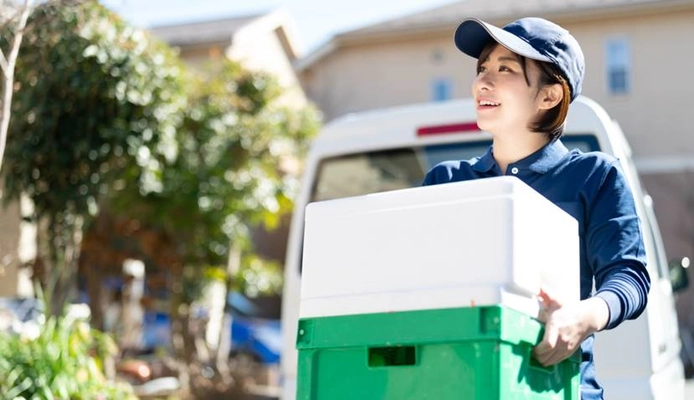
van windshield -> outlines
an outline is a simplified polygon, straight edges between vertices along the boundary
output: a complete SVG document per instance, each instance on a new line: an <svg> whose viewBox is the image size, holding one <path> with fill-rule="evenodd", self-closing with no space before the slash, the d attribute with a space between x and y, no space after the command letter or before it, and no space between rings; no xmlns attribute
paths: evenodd
<svg viewBox="0 0 694 400"><path fill-rule="evenodd" d="M482 155L491 144L489 140L431 145L427 146L398 148L348 154L325 159L320 162L317 173L317 178L312 189L310 202L319 201L413 187L420 185L427 171L439 162L450 160L467 160ZM569 149L576 148L584 152L599 150L597 138L593 135L573 135L563 137L562 141Z"/></svg>

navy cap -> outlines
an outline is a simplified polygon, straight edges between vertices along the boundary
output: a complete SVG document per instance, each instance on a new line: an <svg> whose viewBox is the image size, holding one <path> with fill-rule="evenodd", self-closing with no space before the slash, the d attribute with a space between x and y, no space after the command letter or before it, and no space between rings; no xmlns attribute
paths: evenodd
<svg viewBox="0 0 694 400"><path fill-rule="evenodd" d="M490 40L494 40L516 54L532 59L551 63L557 67L567 81L570 88L572 102L581 92L585 69L585 62L583 53L577 41L567 30L552 22L541 18L530 17L517 20L505 26L501 29L475 18L470 18L463 21L456 30L454 38L456 46L464 53L478 59L483 49Z"/></svg>

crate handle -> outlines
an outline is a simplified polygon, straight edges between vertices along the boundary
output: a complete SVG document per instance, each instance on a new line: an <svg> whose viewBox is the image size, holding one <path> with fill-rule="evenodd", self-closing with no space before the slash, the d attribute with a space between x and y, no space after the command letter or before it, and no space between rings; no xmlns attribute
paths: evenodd
<svg viewBox="0 0 694 400"><path fill-rule="evenodd" d="M416 364L416 350L415 346L392 346L388 347L372 347L368 348L368 367L412 366Z"/></svg>

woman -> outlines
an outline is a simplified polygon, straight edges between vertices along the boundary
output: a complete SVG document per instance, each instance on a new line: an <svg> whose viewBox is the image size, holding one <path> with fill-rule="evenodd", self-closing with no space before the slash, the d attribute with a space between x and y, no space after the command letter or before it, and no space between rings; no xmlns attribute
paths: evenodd
<svg viewBox="0 0 694 400"><path fill-rule="evenodd" d="M569 357L580 347L582 351L581 378L581 399L603 399L603 390L596 380L593 359L593 334L604 329L612 329L625 320L637 318L646 306L650 279L645 267L646 261L640 227L631 192L617 160L600 152L586 153L567 149L560 140L569 105L580 93L584 76L584 56L578 43L568 31L549 21L539 18L522 18L501 29L475 19L462 21L455 34L455 45L464 53L477 59L477 76L472 85L472 93L476 102L477 122L480 128L492 134L493 144L484 155L470 160L444 162L434 167L425 177L424 184L430 185L504 175L515 175L579 221L581 301L571 304L561 304L549 293L541 292L538 296L542 305L540 319L546 323L545 337L533 350L534 357L543 365L553 365Z"/></svg>

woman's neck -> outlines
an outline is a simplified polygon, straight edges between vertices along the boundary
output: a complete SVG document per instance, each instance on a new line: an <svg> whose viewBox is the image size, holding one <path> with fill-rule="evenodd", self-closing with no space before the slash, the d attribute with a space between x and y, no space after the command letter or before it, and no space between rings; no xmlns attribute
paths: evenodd
<svg viewBox="0 0 694 400"><path fill-rule="evenodd" d="M534 153L548 143L547 137L540 133L531 132L530 135L519 137L499 137L495 136L493 140L493 157L504 175L509 164L516 162Z"/></svg>

